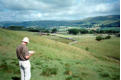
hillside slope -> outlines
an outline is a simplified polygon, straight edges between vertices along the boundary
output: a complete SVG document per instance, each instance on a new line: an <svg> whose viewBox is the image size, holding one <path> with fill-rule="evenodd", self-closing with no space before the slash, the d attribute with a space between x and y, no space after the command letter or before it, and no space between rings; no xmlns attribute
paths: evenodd
<svg viewBox="0 0 121 80"><path fill-rule="evenodd" d="M0 29L0 75L0 80L11 80L11 79L15 80L15 78L20 78L20 74L19 70L18 59L17 61L15 50L16 52L16 47L20 44L23 37L28 36L30 39L30 43L28 46L30 50L34 50L37 52L30 58L32 69L32 79L30 80L119 80L119 75L120 77L119 71L120 69L119 62L114 60L101 60L91 55L91 53L83 49L59 42L47 39L40 36L35 33L26 32L18 31L12 31L8 30ZM7 77L5 76L8 75Z"/></svg>
<svg viewBox="0 0 121 80"><path fill-rule="evenodd" d="M89 24L102 24L102 27L120 27L120 15L111 15L107 16L103 16L91 17L90 17L83 20L81 21L86 24L87 24L91 23Z"/></svg>

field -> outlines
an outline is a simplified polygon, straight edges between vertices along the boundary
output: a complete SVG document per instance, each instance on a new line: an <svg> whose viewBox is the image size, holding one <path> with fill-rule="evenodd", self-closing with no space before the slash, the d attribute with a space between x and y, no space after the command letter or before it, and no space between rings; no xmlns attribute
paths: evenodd
<svg viewBox="0 0 121 80"><path fill-rule="evenodd" d="M39 36L38 34L30 32L22 31L14 31L2 29L0 29L0 80L17 80L17 78L20 78L20 73L19 68L18 61L16 57L16 47L20 44L23 37L28 36L30 39L30 43L28 46L29 50L34 50L37 52L31 57L30 62L31 60L32 75L31 80L119 80L120 76L120 60L119 62L120 56L120 38L114 36L113 35L111 39L106 40L98 41L95 40L95 36L91 35L90 36L94 36L89 38L89 35L85 35L75 37L72 35L61 35L57 34L57 36L50 36L52 35L46 36ZM68 43L73 42L73 40L67 40L60 37L69 37L78 41L74 44L70 44Z"/></svg>

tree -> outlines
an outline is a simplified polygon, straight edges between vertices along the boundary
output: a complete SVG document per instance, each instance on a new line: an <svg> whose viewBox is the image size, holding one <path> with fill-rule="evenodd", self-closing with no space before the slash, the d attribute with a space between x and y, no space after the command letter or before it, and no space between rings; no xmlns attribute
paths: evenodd
<svg viewBox="0 0 121 80"><path fill-rule="evenodd" d="M93 34L97 32L95 30L91 30L87 32L91 34Z"/></svg>
<svg viewBox="0 0 121 80"><path fill-rule="evenodd" d="M97 41L101 41L103 38L101 36L97 36L96 39Z"/></svg>
<svg viewBox="0 0 121 80"><path fill-rule="evenodd" d="M6 29L15 30L24 30L24 26L10 26Z"/></svg>
<svg viewBox="0 0 121 80"><path fill-rule="evenodd" d="M104 38L106 39L110 39L112 37L109 35Z"/></svg>
<svg viewBox="0 0 121 80"><path fill-rule="evenodd" d="M56 33L57 31L57 29L55 28L53 28L51 33Z"/></svg>
<svg viewBox="0 0 121 80"><path fill-rule="evenodd" d="M79 29L70 29L68 30L69 34L72 34L77 35L79 33Z"/></svg>
<svg viewBox="0 0 121 80"><path fill-rule="evenodd" d="M51 32L47 29L42 32L49 33Z"/></svg>
<svg viewBox="0 0 121 80"><path fill-rule="evenodd" d="M84 29L80 29L80 33L84 34L88 33L88 30Z"/></svg>
<svg viewBox="0 0 121 80"><path fill-rule="evenodd" d="M37 28L30 27L25 29L25 30L32 32L39 32L41 31Z"/></svg>

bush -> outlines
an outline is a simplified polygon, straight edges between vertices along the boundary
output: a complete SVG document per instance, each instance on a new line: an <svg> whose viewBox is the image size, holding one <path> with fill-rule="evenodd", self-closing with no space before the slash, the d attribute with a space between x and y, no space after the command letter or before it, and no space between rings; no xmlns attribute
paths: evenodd
<svg viewBox="0 0 121 80"><path fill-rule="evenodd" d="M10 26L6 29L15 30L24 30L25 29L24 26Z"/></svg>
<svg viewBox="0 0 121 80"><path fill-rule="evenodd" d="M104 38L106 39L110 39L112 37L109 35Z"/></svg>
<svg viewBox="0 0 121 80"><path fill-rule="evenodd" d="M41 32L39 30L35 29L30 29L27 31L34 32Z"/></svg>
<svg viewBox="0 0 121 80"><path fill-rule="evenodd" d="M57 31L57 29L55 28L53 28L51 33L56 33Z"/></svg>
<svg viewBox="0 0 121 80"><path fill-rule="evenodd" d="M50 32L47 28L47 30L42 31L46 33L50 33Z"/></svg>
<svg viewBox="0 0 121 80"><path fill-rule="evenodd" d="M77 35L79 33L79 29L70 29L68 30L69 34L72 34Z"/></svg>
<svg viewBox="0 0 121 80"><path fill-rule="evenodd" d="M90 49L87 47L84 49L87 51Z"/></svg>
<svg viewBox="0 0 121 80"><path fill-rule="evenodd" d="M101 36L97 36L96 39L97 41L101 41L103 38Z"/></svg>
<svg viewBox="0 0 121 80"><path fill-rule="evenodd" d="M87 32L91 34L93 34L97 32L95 30L91 30Z"/></svg>
<svg viewBox="0 0 121 80"><path fill-rule="evenodd" d="M88 32L88 30L84 29L80 29L80 33L83 34L89 33Z"/></svg>

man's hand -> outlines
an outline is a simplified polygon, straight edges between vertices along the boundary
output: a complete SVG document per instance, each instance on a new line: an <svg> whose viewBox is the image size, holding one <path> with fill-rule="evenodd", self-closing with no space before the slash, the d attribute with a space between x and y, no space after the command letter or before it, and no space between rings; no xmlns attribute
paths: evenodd
<svg viewBox="0 0 121 80"><path fill-rule="evenodd" d="M29 51L29 56L26 56L26 59L29 59L32 55L33 53L34 55L35 51Z"/></svg>

